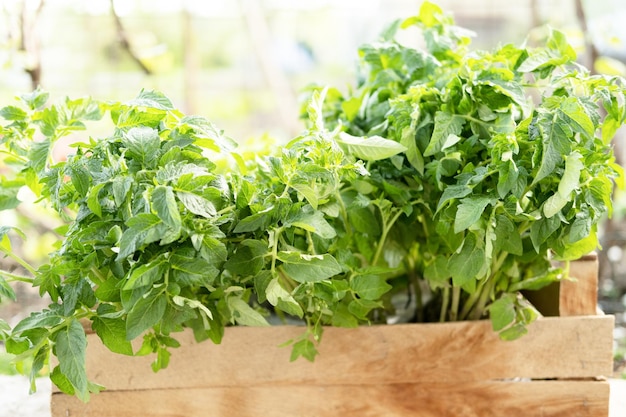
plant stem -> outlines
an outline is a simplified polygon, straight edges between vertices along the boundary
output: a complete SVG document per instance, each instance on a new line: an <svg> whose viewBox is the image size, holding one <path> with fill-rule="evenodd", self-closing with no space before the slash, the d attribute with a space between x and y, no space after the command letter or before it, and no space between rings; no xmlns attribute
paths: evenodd
<svg viewBox="0 0 626 417"><path fill-rule="evenodd" d="M15 154L7 151L1 150L0 149L0 154L4 154L16 159L23 163L27 163L28 161L28 159Z"/></svg>
<svg viewBox="0 0 626 417"><path fill-rule="evenodd" d="M459 286L453 286L452 291L452 300L450 308L450 316L449 314L450 321L457 321L458 317L458 311L460 299L461 289Z"/></svg>
<svg viewBox="0 0 626 417"><path fill-rule="evenodd" d="M439 320L441 322L445 322L446 320L446 314L448 309L450 294L450 287L446 286L443 291L442 298L442 303Z"/></svg>
<svg viewBox="0 0 626 417"><path fill-rule="evenodd" d="M497 282L496 276L492 276L487 279L487 283L483 286L480 297L472 312L470 316L472 320L478 320L483 316L485 309L487 303L495 286L496 280Z"/></svg>
<svg viewBox="0 0 626 417"><path fill-rule="evenodd" d="M476 307L476 302L482 303L482 307L478 308L481 310L481 315L488 298L494 287L497 280L496 278L500 270L508 255L508 252L501 252L495 262L493 262L491 269L492 273L484 279L480 280L476 291L470 295L466 301L459 317L460 320L465 320ZM474 310L473 316L477 313Z"/></svg>
<svg viewBox="0 0 626 417"><path fill-rule="evenodd" d="M281 233L281 228L278 228L274 229L273 237L271 250L271 271L273 274L276 269L276 264L278 249L279 238Z"/></svg>
<svg viewBox="0 0 626 417"><path fill-rule="evenodd" d="M27 262L23 259L17 255L10 251L7 251L0 248L0 251L3 252L10 258L16 262L25 269L33 275L36 275L37 273L36 269L34 268Z"/></svg>
<svg viewBox="0 0 626 417"><path fill-rule="evenodd" d="M215 214L220 215L221 215L229 212L234 210L237 207L234 205L230 205L226 207L216 212L218 213Z"/></svg>
<svg viewBox="0 0 626 417"><path fill-rule="evenodd" d="M409 256L406 261L407 267L407 272L409 279L409 285L412 290L412 296L415 297L415 309L414 320L417 322L422 322L424 318L423 317L423 310L422 293L419 278L415 271L415 261Z"/></svg>
<svg viewBox="0 0 626 417"><path fill-rule="evenodd" d="M316 252L314 243L312 237L311 232L307 230L306 232L306 236L308 244L308 251L314 255L318 254Z"/></svg>
<svg viewBox="0 0 626 417"><path fill-rule="evenodd" d="M339 191L336 191L335 196L340 208L340 212L344 225L345 230L348 236L352 236L352 230L348 217L346 208L342 197Z"/></svg>
<svg viewBox="0 0 626 417"><path fill-rule="evenodd" d="M379 241L377 247L377 249L372 261L372 265L376 265L382 253L382 250L384 246L387 236L393 225L395 223L402 213L402 211L398 211L391 220L390 222L386 223L383 216L383 230Z"/></svg>
<svg viewBox="0 0 626 417"><path fill-rule="evenodd" d="M462 320L466 319L472 309L477 301L481 293L486 281L486 279L479 281L478 286L475 292L471 293L468 298L465 302L462 310L458 318Z"/></svg>
<svg viewBox="0 0 626 417"><path fill-rule="evenodd" d="M0 271L0 276L7 277L9 282L13 281L17 281L26 283L33 284L34 280L33 278L23 276L15 274L10 273L5 271Z"/></svg>

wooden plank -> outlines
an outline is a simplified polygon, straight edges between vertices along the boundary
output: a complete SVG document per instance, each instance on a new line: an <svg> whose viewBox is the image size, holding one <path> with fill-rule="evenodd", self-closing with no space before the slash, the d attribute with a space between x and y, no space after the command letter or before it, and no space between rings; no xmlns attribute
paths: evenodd
<svg viewBox="0 0 626 417"><path fill-rule="evenodd" d="M259 386L221 387L190 389L161 389L99 393L86 405L75 398L56 393L51 398L52 417L134 417L148 414L152 417L259 417L406 417L410 416L431 417L473 417L532 416L555 417L608 417L609 383L601 381L548 381L514 382L486 381L488 382L350 385L340 386L335 385Z"/></svg>
<svg viewBox="0 0 626 417"><path fill-rule="evenodd" d="M593 253L578 260L570 262L569 273L571 280L564 280L560 282L559 307L559 316L569 316L592 315L597 314L598 284L598 259L597 254Z"/></svg>
<svg viewBox="0 0 626 417"><path fill-rule="evenodd" d="M282 348L278 345L301 334L303 328L284 326L264 328L236 327L227 328L222 344L217 346L209 342L194 344L190 332L181 334L183 347L173 350L169 368L153 373L149 365L153 357L128 357L109 352L95 335L88 335L87 367L90 379L113 390L138 390L164 388L202 388L258 384L304 384L351 385L357 382L364 384L477 381L520 377L537 379L554 378L584 378L612 374L612 341L613 316L585 316L565 318L543 318L532 324L527 335L511 342L499 340L488 321L361 327L353 329L327 328L320 347L320 354L313 363L303 360L289 362L290 347Z"/></svg>
<svg viewBox="0 0 626 417"><path fill-rule="evenodd" d="M598 259L596 253L591 253L577 260L570 262L569 271L569 279L558 281L538 290L529 290L523 291L524 296L545 316L567 316L594 315L598 314L597 298L598 284ZM564 266L560 263L555 261L555 265Z"/></svg>

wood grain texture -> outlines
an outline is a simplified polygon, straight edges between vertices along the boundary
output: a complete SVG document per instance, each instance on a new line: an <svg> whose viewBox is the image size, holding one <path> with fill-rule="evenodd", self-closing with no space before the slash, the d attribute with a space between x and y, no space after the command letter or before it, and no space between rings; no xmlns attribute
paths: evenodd
<svg viewBox="0 0 626 417"><path fill-rule="evenodd" d="M513 342L502 341L492 330L488 321L361 327L353 329L327 328L320 349L320 354L313 363L303 360L289 362L290 349L278 345L301 334L302 328L287 326L263 328L237 327L227 328L222 345L215 345L210 342L194 343L190 332L181 334L182 347L173 350L169 367L154 374L149 365L153 357L128 357L109 352L95 334L88 335L87 369L90 379L112 390L137 390L173 388L200 388L262 384L304 384L351 385L356 381L362 384L479 381L520 377L537 379L554 378L584 378L608 375L612 372L612 342L613 316L586 316L563 318L543 318L532 324L527 335Z"/></svg>
<svg viewBox="0 0 626 417"><path fill-rule="evenodd" d="M484 382L352 385L243 386L188 389L101 392L86 405L75 398L59 394L52 394L53 417L132 417L148 415L152 417L341 417L501 417L505 416L580 417L606 417L608 413L609 386L607 382L593 381L547 381L517 382L488 381Z"/></svg>
<svg viewBox="0 0 626 417"><path fill-rule="evenodd" d="M54 391L51 400L52 417L131 417L147 415L157 417L314 417L440 417L453 416L482 417L521 416L564 417L608 417L609 384L597 378L612 373L613 316L596 316L597 259L593 257L571 263L570 269L575 281L563 281L551 292L540 293L560 317L545 317L532 324L527 335L513 342L500 341L488 321L360 327L355 329L326 328L315 363L300 360L289 363L290 349L279 345L302 334L304 328L291 326L263 328L228 327L222 344L195 343L190 330L176 336L183 346L173 350L169 368L154 374L149 366L154 357L129 357L110 353L94 333L88 335L87 368L90 380L106 386L107 390L96 395L86 405L73 397Z"/></svg>
<svg viewBox="0 0 626 417"><path fill-rule="evenodd" d="M559 316L569 316L590 315L597 314L598 284L597 276L599 267L597 254L593 253L575 261L570 262L569 271L570 280L565 280L560 282L559 305Z"/></svg>

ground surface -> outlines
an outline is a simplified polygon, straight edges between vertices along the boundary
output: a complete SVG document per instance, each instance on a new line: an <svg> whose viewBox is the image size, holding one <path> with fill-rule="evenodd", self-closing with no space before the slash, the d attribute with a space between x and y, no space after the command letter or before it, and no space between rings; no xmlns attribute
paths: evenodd
<svg viewBox="0 0 626 417"><path fill-rule="evenodd" d="M32 395L28 394L29 388L29 384L26 378L19 376L8 376L0 375L0 417L50 417L50 408L49 404L51 387L48 378L40 378L37 385L38 391ZM611 400L609 417L622 417L626 416L626 380L618 380L611 380Z"/></svg>

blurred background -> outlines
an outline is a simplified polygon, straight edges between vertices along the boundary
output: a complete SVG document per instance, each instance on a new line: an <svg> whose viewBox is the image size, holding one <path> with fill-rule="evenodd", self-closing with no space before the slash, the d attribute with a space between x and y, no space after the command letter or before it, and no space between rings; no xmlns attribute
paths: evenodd
<svg viewBox="0 0 626 417"><path fill-rule="evenodd" d="M300 96L309 84L329 84L345 90L353 81L358 46L374 41L383 28L394 20L416 14L421 2L417 0L197 0L0 0L0 107L9 104L15 96L41 86L55 99L90 95L98 99L130 100L143 88L161 90L184 112L206 116L230 136L240 141L267 136L283 141L297 135L303 127L299 120ZM494 0L439 0L438 5L455 16L457 24L476 32L473 48L488 49L504 43L540 43L547 24L564 31L579 54L579 62L597 73L626 75L626 3L622 0L519 0L513 3ZM605 312L616 315L616 375L623 375L626 333L623 329L626 291L626 198L620 191L617 195L614 217L603 225L603 247L600 253L600 303ZM0 225L16 224L34 230L41 238L29 241L23 249L27 258L42 258L50 250L46 236L56 222L23 209L14 212L0 211ZM0 316L11 323L22 317L21 305L5 303L0 306ZM620 131L614 142L619 161L625 161L625 133ZM19 296L23 303L39 302L38 297L28 298L28 288L22 288ZM0 361L0 372L11 372L10 365Z"/></svg>

